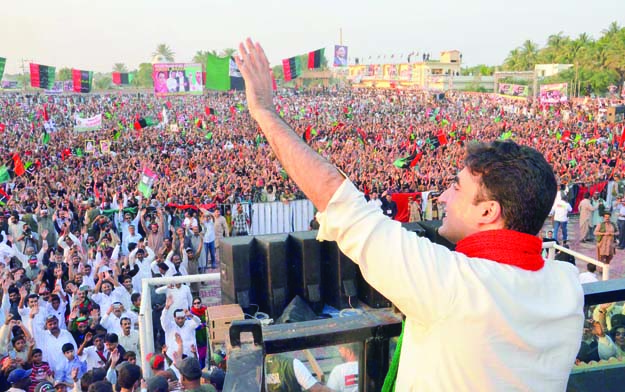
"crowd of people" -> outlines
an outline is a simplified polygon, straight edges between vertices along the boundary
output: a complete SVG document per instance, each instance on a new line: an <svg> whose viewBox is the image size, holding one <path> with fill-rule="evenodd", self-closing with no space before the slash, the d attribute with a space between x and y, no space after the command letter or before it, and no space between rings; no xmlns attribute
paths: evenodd
<svg viewBox="0 0 625 392"><path fill-rule="evenodd" d="M0 216L0 273L3 296L0 311L0 390L16 387L33 392L38 383L48 380L61 391L68 387L85 391L107 382L123 390L141 379L134 365L143 355L168 387L192 390L201 382L221 389L225 367L224 357L207 349L205 309L197 284L164 286L151 292L155 337L162 350L157 353L141 353L137 329L142 277L196 274L217 268L220 239L232 235L247 235L251 222L239 203L287 201L305 197L270 152L270 147L245 108L245 96L234 92L214 95L157 98L144 94L46 96L37 94L8 94L0 96L0 123L5 142L0 147L6 168L0 201L5 210ZM518 143L537 147L552 166L561 184L592 184L610 179L625 166L620 158L621 128L603 121L608 102L600 100L573 101L552 106L479 94L448 93L442 101L427 93L390 90L316 90L283 92L275 98L276 111L317 151L346 172L355 185L392 217L397 213L390 196L397 192L441 191L448 187L463 164L465 143L512 138ZM76 132L73 127L76 115L85 118L103 114L103 125L100 131ZM137 187L145 167L157 175L150 194L141 193ZM409 201L411 220L422 219L419 204L413 198ZM104 140L111 149L85 152L86 143L97 146ZM409 156L412 164L402 169L393 165L394 160ZM138 120L152 118L158 125L141 127ZM622 333L612 339L622 356ZM602 330L619 332L620 324L602 326ZM587 235L607 236L596 229Z"/></svg>

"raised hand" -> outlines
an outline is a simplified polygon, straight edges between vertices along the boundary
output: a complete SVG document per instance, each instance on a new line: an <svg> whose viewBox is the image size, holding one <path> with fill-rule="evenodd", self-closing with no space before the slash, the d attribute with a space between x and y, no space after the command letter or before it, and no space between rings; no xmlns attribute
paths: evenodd
<svg viewBox="0 0 625 392"><path fill-rule="evenodd" d="M234 58L245 81L246 89L247 102L250 113L255 120L264 111L275 111L273 103L273 99L272 82L269 63L263 50L259 43L253 43L249 37L245 42L239 45L239 55Z"/></svg>

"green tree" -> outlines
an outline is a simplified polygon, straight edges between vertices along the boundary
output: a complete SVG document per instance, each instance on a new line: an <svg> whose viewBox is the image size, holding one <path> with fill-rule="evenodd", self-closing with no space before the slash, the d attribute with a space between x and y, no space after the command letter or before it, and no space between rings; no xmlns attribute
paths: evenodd
<svg viewBox="0 0 625 392"><path fill-rule="evenodd" d="M490 76L494 74L495 68L494 66L488 66L484 64L480 64L473 67L466 67L461 70L461 75L468 76L473 75Z"/></svg>
<svg viewBox="0 0 625 392"><path fill-rule="evenodd" d="M113 72L118 72L123 73L127 72L127 68L125 64L123 63L115 63L113 66Z"/></svg>
<svg viewBox="0 0 625 392"><path fill-rule="evenodd" d="M167 44L161 43L162 44L158 44L156 49L152 54L152 56L161 56L165 61L172 62L174 61L174 56L175 54Z"/></svg>
<svg viewBox="0 0 625 392"><path fill-rule="evenodd" d="M192 59L192 62L195 63L205 64L207 60L207 58L209 54L216 55L216 51L214 50L210 50L204 51L201 50L197 51Z"/></svg>
<svg viewBox="0 0 625 392"><path fill-rule="evenodd" d="M220 54L221 57L230 57L236 54L237 52L237 50L233 48L226 48L222 50Z"/></svg>
<svg viewBox="0 0 625 392"><path fill-rule="evenodd" d="M107 74L98 74L98 76L94 81L95 87L99 90L105 90L110 88L112 84L112 80L111 75Z"/></svg>
<svg viewBox="0 0 625 392"><path fill-rule="evenodd" d="M139 67L135 77L132 84L141 87L149 87L153 86L152 73L152 64L148 63L140 63Z"/></svg>
<svg viewBox="0 0 625 392"><path fill-rule="evenodd" d="M72 79L72 71L70 68L64 67L65 68L61 68L57 71L56 80L61 81L73 80Z"/></svg>

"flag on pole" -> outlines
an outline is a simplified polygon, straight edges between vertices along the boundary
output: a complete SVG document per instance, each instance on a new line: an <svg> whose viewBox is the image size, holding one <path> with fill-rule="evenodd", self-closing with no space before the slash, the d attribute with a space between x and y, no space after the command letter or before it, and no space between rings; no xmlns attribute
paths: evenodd
<svg viewBox="0 0 625 392"><path fill-rule="evenodd" d="M235 90L243 90L245 87L244 81L233 57L219 57L208 53L206 65L206 88L210 90L224 91Z"/></svg>
<svg viewBox="0 0 625 392"><path fill-rule="evenodd" d="M2 189L0 187L0 206L4 206L7 204L11 197Z"/></svg>
<svg viewBox="0 0 625 392"><path fill-rule="evenodd" d="M0 168L0 183L2 183L9 182L11 179L8 169L6 165L2 165Z"/></svg>
<svg viewBox="0 0 625 392"><path fill-rule="evenodd" d="M152 193L152 187L154 183L158 176L148 168L144 168L138 185L138 189L142 194L145 198L149 198Z"/></svg>
<svg viewBox="0 0 625 392"><path fill-rule="evenodd" d="M301 66L300 59L298 56L282 60L284 78L287 82L295 79L301 75Z"/></svg>
<svg viewBox="0 0 625 392"><path fill-rule="evenodd" d="M14 173L18 176L22 176L25 172L24 164L23 163L19 155L18 154L14 154L12 160L13 158L14 166Z"/></svg>
<svg viewBox="0 0 625 392"><path fill-rule="evenodd" d="M324 56L324 49L319 49L308 53L308 69L316 69L321 67L321 60Z"/></svg>

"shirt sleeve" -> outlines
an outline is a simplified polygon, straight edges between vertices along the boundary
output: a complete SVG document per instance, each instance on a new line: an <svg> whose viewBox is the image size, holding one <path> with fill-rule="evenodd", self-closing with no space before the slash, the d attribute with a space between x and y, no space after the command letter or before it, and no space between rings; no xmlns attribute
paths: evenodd
<svg viewBox="0 0 625 392"><path fill-rule="evenodd" d="M397 306L405 315L413 317L422 322L430 323L448 314L455 298L466 295L461 290L471 284L464 281L470 268L467 257L415 235L402 228L401 223L386 217L380 209L365 200L363 196L349 180L345 180L332 197L325 211L316 214L320 225L317 239L336 241L341 251L352 260L358 264L366 281Z"/></svg>
<svg viewBox="0 0 625 392"><path fill-rule="evenodd" d="M297 380L299 384L303 390L308 390L318 382L312 375L308 369L304 366L302 362L297 359L293 359L293 366L295 375Z"/></svg>

